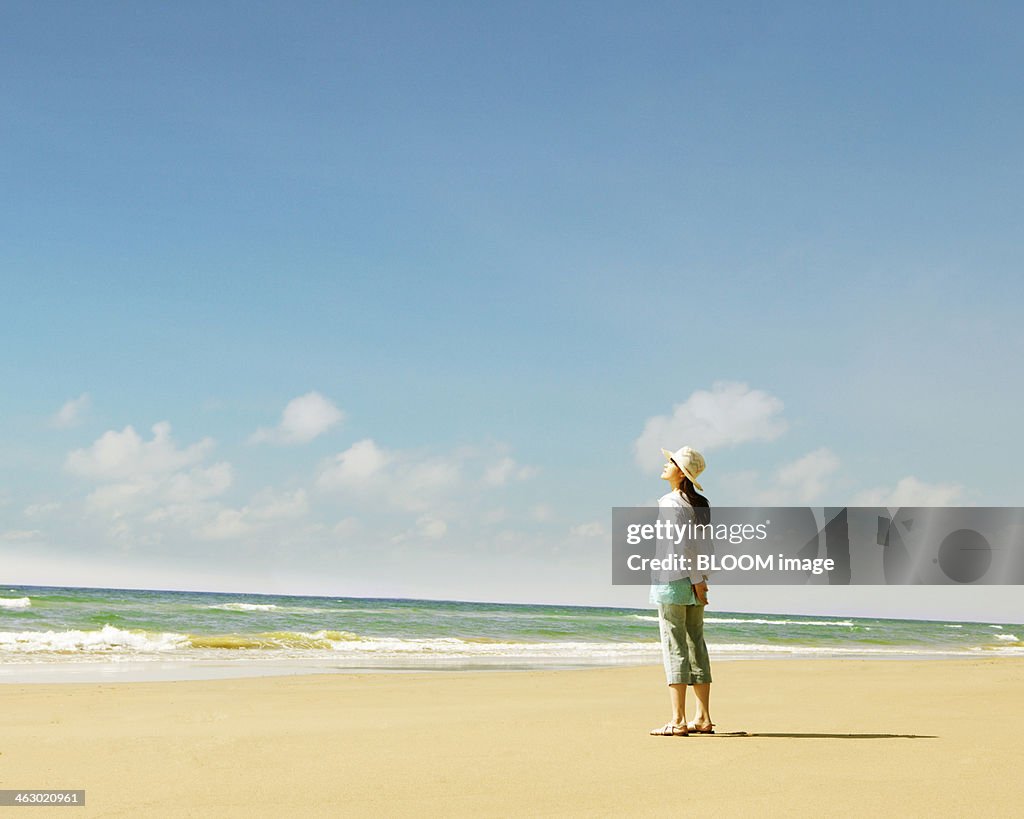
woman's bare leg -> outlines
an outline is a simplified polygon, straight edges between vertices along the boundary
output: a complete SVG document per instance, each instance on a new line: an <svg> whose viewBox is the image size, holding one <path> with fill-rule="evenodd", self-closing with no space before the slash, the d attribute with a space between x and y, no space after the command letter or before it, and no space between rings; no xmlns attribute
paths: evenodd
<svg viewBox="0 0 1024 819"><path fill-rule="evenodd" d="M709 726L712 722L710 714L710 707L709 703L710 695L710 683L692 684L697 701L697 705L694 723L696 728L700 729Z"/></svg>
<svg viewBox="0 0 1024 819"><path fill-rule="evenodd" d="M672 720L675 725L682 726L686 726L685 707L687 684L669 684L669 688L672 711Z"/></svg>

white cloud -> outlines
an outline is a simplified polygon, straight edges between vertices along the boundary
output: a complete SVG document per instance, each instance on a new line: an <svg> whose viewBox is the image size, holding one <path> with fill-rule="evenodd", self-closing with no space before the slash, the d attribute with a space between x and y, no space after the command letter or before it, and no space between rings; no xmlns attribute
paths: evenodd
<svg viewBox="0 0 1024 819"><path fill-rule="evenodd" d="M451 488L459 483L461 476L461 469L459 464L454 460L442 457L434 457L418 462L403 463L399 461L394 461L394 469L396 476L404 488L413 492L423 492L430 493Z"/></svg>
<svg viewBox="0 0 1024 819"><path fill-rule="evenodd" d="M484 525L491 525L503 522L509 518L509 513L507 509L502 507L483 510L480 514L479 522Z"/></svg>
<svg viewBox="0 0 1024 819"><path fill-rule="evenodd" d="M284 444L305 443L313 440L344 419L344 413L329 400L318 392L313 391L293 399L286 405L279 425L273 429L260 428L250 438L251 443L267 442Z"/></svg>
<svg viewBox="0 0 1024 819"><path fill-rule="evenodd" d="M355 443L346 450L340 453L323 465L317 478L317 483L320 488L327 490L364 487L371 482L375 482L381 478L387 465L392 461L394 456L380 449L372 439L365 439Z"/></svg>
<svg viewBox="0 0 1024 819"><path fill-rule="evenodd" d="M781 416L783 404L779 399L763 391L750 389L746 383L728 382L715 382L710 390L696 390L682 403L674 406L671 415L648 418L641 434L635 443L635 455L637 463L646 470L653 471L663 463L661 448L674 449L687 444L702 452L751 441L767 441L776 439L788 428Z"/></svg>
<svg viewBox="0 0 1024 819"><path fill-rule="evenodd" d="M78 425L82 421L82 416L91 404L91 400L88 393L84 393L79 396L66 402L51 418L51 425L57 428L70 428Z"/></svg>
<svg viewBox="0 0 1024 819"><path fill-rule="evenodd" d="M65 469L72 474L100 480L137 479L167 474L197 463L202 460L214 445L213 439L207 438L180 450L172 441L170 423L160 422L152 426L153 440L143 441L131 425L119 432L112 430L106 432L88 448L75 450L68 454L65 463Z"/></svg>
<svg viewBox="0 0 1024 819"><path fill-rule="evenodd" d="M171 475L162 489L162 497L171 503L191 503L222 495L233 484L233 470L228 462L219 462L207 467L197 467L187 472L181 472Z"/></svg>
<svg viewBox="0 0 1024 819"><path fill-rule="evenodd" d="M255 520L268 521L299 518L305 516L309 510L309 505L306 491L300 488L292 491L278 492L269 489L257 494L245 509L248 516Z"/></svg>
<svg viewBox="0 0 1024 819"><path fill-rule="evenodd" d="M210 520L222 507L217 504L205 502L196 502L164 505L154 509L142 518L146 524L160 524L160 523L192 527L202 525Z"/></svg>
<svg viewBox="0 0 1024 819"><path fill-rule="evenodd" d="M392 537L391 542L395 544L404 543L410 541L439 540L448 532L448 525L444 520L432 515L426 514L418 518L413 527Z"/></svg>
<svg viewBox="0 0 1024 819"><path fill-rule="evenodd" d="M737 505L799 505L811 503L820 499L827 487L829 479L840 467L840 459L826 447L822 447L776 469L770 478L764 479L755 471L750 470L723 476L719 485L729 490Z"/></svg>
<svg viewBox="0 0 1024 819"><path fill-rule="evenodd" d="M417 533L426 538L435 540L444 536L448 529L447 523L443 520L429 515L423 515L417 521Z"/></svg>
<svg viewBox="0 0 1024 819"><path fill-rule="evenodd" d="M351 516L340 519L332 528L333 535L348 536L353 534L359 530L360 526L359 520Z"/></svg>
<svg viewBox="0 0 1024 819"><path fill-rule="evenodd" d="M596 521L582 524L571 527L570 531L570 535L575 537L592 538L596 538L605 535L607 531L603 523Z"/></svg>
<svg viewBox="0 0 1024 819"><path fill-rule="evenodd" d="M776 487L768 489L761 502L770 502L780 506L786 503L804 504L812 502L819 498L825 489L829 477L838 470L840 463L838 457L827 448L821 447L780 468L777 473ZM779 500L768 500L773 493Z"/></svg>
<svg viewBox="0 0 1024 819"><path fill-rule="evenodd" d="M88 494L85 501L87 510L116 518L135 513L148 516L147 520L175 519L180 520L191 519L200 514L202 503L225 493L233 483L233 469L228 462L218 462L206 467L199 467L166 475L151 475L141 474L131 480L103 484Z"/></svg>
<svg viewBox="0 0 1024 819"><path fill-rule="evenodd" d="M876 507L929 506L964 505L964 486L955 483L939 484L928 484L912 476L907 476L897 482L894 488L878 487L864 490L855 495L851 505Z"/></svg>
<svg viewBox="0 0 1024 819"><path fill-rule="evenodd" d="M755 471L736 472L722 477L720 485L729 490L730 500L737 505L799 505L822 502L822 497L828 489L830 479L840 468L840 459L826 447L821 447L778 469L767 480ZM830 505L840 505L880 507L964 505L965 488L961 485L953 483L928 484L911 475L898 481L894 487L879 486L860 491L847 501L836 501Z"/></svg>
<svg viewBox="0 0 1024 819"><path fill-rule="evenodd" d="M237 538L248 534L251 530L251 524L245 520L243 510L228 508L219 511L213 519L199 528L195 533L199 538L210 540L225 540Z"/></svg>
<svg viewBox="0 0 1024 819"><path fill-rule="evenodd" d="M85 500L86 508L92 512L109 515L113 518L119 518L130 512L139 510L156 492L158 482L147 476L132 482L127 482L108 484L99 487L88 495Z"/></svg>
<svg viewBox="0 0 1024 819"><path fill-rule="evenodd" d="M381 509L397 509L420 514L428 513L454 519L477 518L482 493L501 485L501 481L520 480L534 473L534 468L521 465L501 451L505 448L500 443L484 448L461 445L448 452L437 454L412 449L394 450L384 449L371 439L363 439L321 463L315 481L316 488L322 492L343 494L355 498L363 505L378 504ZM496 467L489 480L483 479L491 467Z"/></svg>
<svg viewBox="0 0 1024 819"><path fill-rule="evenodd" d="M483 482L490 486L502 486L514 480L525 480L534 476L538 471L533 467L519 465L513 458L505 456L488 465L483 474Z"/></svg>
<svg viewBox="0 0 1024 819"><path fill-rule="evenodd" d="M69 473L94 480L98 485L85 497L84 506L87 512L106 520L108 537L135 545L160 542L164 533L157 527L161 525L198 526L210 520L223 507L211 501L225 493L233 483L233 470L230 464L222 461L207 465L201 463L214 445L213 439L206 438L194 444L179 447L172 438L170 425L165 421L152 426L152 440L143 440L131 426L106 432L89 447L72 451L65 460L65 470Z"/></svg>
<svg viewBox="0 0 1024 819"><path fill-rule="evenodd" d="M39 530L8 530L0 534L0 542L23 542L36 541L41 539L43 533Z"/></svg>
<svg viewBox="0 0 1024 819"><path fill-rule="evenodd" d="M247 535L283 520L295 520L303 517L310 511L306 491L302 489L280 493L268 489L257 494L250 503L241 508L221 508L208 520L195 530L195 535L203 539L216 540L228 540Z"/></svg>
<svg viewBox="0 0 1024 819"><path fill-rule="evenodd" d="M31 504L24 508L23 513L26 517L34 518L44 516L61 508L61 503L57 502L47 502L43 503Z"/></svg>
<svg viewBox="0 0 1024 819"><path fill-rule="evenodd" d="M461 466L456 458L439 456L429 457L411 452L385 451L371 439L363 439L322 464L316 483L322 490L350 490L379 491L391 486L409 497L423 492L433 494L455 487L461 481Z"/></svg>
<svg viewBox="0 0 1024 819"><path fill-rule="evenodd" d="M550 505L541 503L531 507L529 511L529 515L532 520L538 522L547 522L552 520L554 516L554 511Z"/></svg>

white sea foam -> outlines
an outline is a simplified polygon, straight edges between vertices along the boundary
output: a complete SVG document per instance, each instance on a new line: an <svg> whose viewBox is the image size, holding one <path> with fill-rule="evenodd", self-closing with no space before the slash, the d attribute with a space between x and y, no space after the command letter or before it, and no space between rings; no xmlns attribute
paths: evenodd
<svg viewBox="0 0 1024 819"><path fill-rule="evenodd" d="M1024 643L1019 643L1009 644L1011 645L994 645L975 647L971 647L970 651L973 653L980 652L986 652L987 655L1006 656L1024 656Z"/></svg>
<svg viewBox="0 0 1024 819"><path fill-rule="evenodd" d="M945 627L950 628L955 628L959 629L963 627L962 625L956 624L946 624Z"/></svg>
<svg viewBox="0 0 1024 819"><path fill-rule="evenodd" d="M374 638L341 631L294 632L198 637L178 633L130 631L107 625L101 629L89 631L0 632L0 653L81 655L96 654L172 654L184 657L239 656L257 656L266 654L266 649L281 649L281 653L297 656L372 656L382 658L408 656L471 658L475 657L542 658L572 658L653 659L660 649L658 643L543 642L527 643L464 640L457 638Z"/></svg>
<svg viewBox="0 0 1024 819"><path fill-rule="evenodd" d="M756 624L779 625L820 626L843 626L852 627L856 624L849 620L826 621L810 620L797 620L783 619L779 620L755 618L725 618L705 617L704 623L729 624Z"/></svg>
<svg viewBox="0 0 1024 819"><path fill-rule="evenodd" d="M302 606L293 606L273 604L260 604L234 602L206 606L211 609L230 611L280 611L286 613L313 614L364 611L371 614L379 614L378 610L339 609Z"/></svg>
<svg viewBox="0 0 1024 819"><path fill-rule="evenodd" d="M829 646L805 646L750 644L709 644L708 648L713 659L716 653L738 655L759 655L763 654L824 657L833 656L949 656L966 655L970 653L970 649L948 648L915 648L899 646L886 647L864 646L845 647Z"/></svg>
<svg viewBox="0 0 1024 819"><path fill-rule="evenodd" d="M358 613L375 615L397 613L404 611L403 609L395 608L382 608L378 609L356 608L331 608L327 609L316 609L316 611L321 611L335 613Z"/></svg>
<svg viewBox="0 0 1024 819"><path fill-rule="evenodd" d="M997 639L1007 641L1019 641L1019 638L1015 635L1010 633L996 634L995 636Z"/></svg>
<svg viewBox="0 0 1024 819"><path fill-rule="evenodd" d="M471 659L478 657L504 657L512 659L566 659L611 658L619 660L631 659L655 659L660 651L660 644L656 642L613 643L570 641L526 643L500 642L475 642L452 638L401 639L397 638L364 638L357 641L346 640L333 643L333 649L338 655L384 657L419 656Z"/></svg>
<svg viewBox="0 0 1024 819"><path fill-rule="evenodd" d="M107 625L95 631L0 632L0 655L34 657L41 661L56 661L52 655L60 655L60 662L106 655L110 660L153 657L176 658L182 660L277 657L329 661L332 657L343 665L364 662L400 665L404 662L465 661L562 663L654 663L660 659L661 649L658 641L610 642L583 641L519 642L495 639L463 639L455 637L410 638L377 637L332 630L309 632L286 631L255 634L196 635L121 629ZM713 659L768 657L933 657L972 656L983 650L989 656L1018 656L1024 653L1024 647L1014 634L997 635L1003 644L980 646L816 646L765 644L756 642L708 643Z"/></svg>
<svg viewBox="0 0 1024 819"><path fill-rule="evenodd" d="M45 652L71 653L86 652L114 652L129 651L134 652L171 651L181 648L188 640L188 635L124 630L106 624L102 629L94 630L0 632L0 651L22 653Z"/></svg>
<svg viewBox="0 0 1024 819"><path fill-rule="evenodd" d="M31 606L31 601L29 597L23 597L19 598L0 598L0 609L14 609L27 608Z"/></svg>
<svg viewBox="0 0 1024 819"><path fill-rule="evenodd" d="M849 620L834 620L830 621L806 620L747 618L732 618L704 617L704 623L723 624L746 624L771 625L830 626L842 626L853 627L855 623ZM658 622L659 618L655 616L639 615L628 615L632 618L648 621Z"/></svg>

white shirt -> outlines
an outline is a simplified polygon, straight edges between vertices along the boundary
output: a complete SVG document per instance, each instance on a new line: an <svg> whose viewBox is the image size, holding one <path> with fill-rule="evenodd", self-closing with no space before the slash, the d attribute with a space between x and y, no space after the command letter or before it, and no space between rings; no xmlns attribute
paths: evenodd
<svg viewBox="0 0 1024 819"><path fill-rule="evenodd" d="M658 537L656 556L661 559L674 555L680 555L686 559L689 570L662 570L658 572L652 572L652 581L663 584L688 577L692 585L706 580L707 576L697 568L698 555L705 551L705 543L702 537L693 538L684 533L678 544L676 540L677 534L669 538ZM693 507L680 492L670 491L658 499L659 513L659 520L670 522L676 527L683 527L694 523Z"/></svg>

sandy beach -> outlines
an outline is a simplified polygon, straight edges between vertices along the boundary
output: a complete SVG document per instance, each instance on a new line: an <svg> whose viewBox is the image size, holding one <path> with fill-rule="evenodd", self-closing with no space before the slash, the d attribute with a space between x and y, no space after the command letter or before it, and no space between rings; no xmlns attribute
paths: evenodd
<svg viewBox="0 0 1024 819"><path fill-rule="evenodd" d="M654 666L565 671L343 674L142 683L0 685L3 710L0 755L1 788L86 789L86 806L70 814L101 817L171 816L510 815L654 816L691 810L721 815L967 815L1020 815L1024 658L962 661L792 660L717 663L712 707L720 731L747 731L749 736L648 737L647 731L668 715L661 668Z"/></svg>

